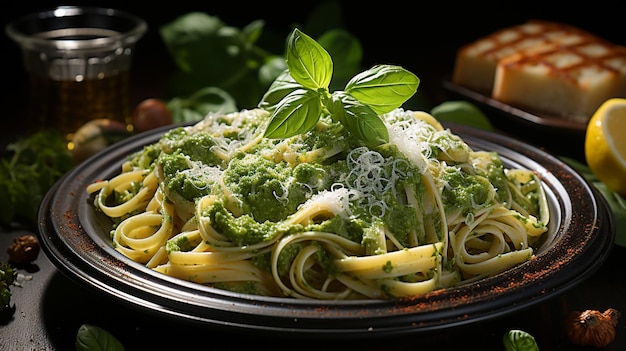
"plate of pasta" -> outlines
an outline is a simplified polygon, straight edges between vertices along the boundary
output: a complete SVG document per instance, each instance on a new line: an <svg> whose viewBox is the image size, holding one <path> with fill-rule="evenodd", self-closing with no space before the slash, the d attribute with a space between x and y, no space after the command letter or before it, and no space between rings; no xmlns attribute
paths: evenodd
<svg viewBox="0 0 626 351"><path fill-rule="evenodd" d="M46 196L40 210L40 239L47 256L64 273L76 281L146 311L212 327L256 332L341 338L426 332L484 320L522 309L562 293L593 273L609 254L615 230L604 200L581 176L553 155L505 136L465 126L440 123L428 113L398 109L381 116L389 131L390 142L380 147L366 147L352 141L341 124L323 118L308 133L276 140L261 136L269 114L260 108L225 114L211 114L195 124L169 126L140 134L105 149L65 175Z"/></svg>

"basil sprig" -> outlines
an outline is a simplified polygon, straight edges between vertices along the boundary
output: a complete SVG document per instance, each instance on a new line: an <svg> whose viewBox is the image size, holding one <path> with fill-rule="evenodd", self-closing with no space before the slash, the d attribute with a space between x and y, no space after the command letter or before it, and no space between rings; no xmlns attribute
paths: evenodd
<svg viewBox="0 0 626 351"><path fill-rule="evenodd" d="M264 135L268 138L286 138L305 133L313 129L322 114L328 114L335 120L343 124L357 140L368 147L375 147L387 142L389 138L388 131L379 115L389 112L399 107L415 94L420 81L418 77L401 67L392 65L377 65L353 77L346 85L343 91L330 92L329 87L333 72L333 62L330 55L319 43L296 28L290 35L287 45L286 59L287 69L278 76L264 95L258 106L272 112L270 121Z"/></svg>

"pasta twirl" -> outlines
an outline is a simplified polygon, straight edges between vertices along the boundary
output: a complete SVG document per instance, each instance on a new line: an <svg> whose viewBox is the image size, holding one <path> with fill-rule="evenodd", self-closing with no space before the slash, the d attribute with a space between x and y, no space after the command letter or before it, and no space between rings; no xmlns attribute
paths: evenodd
<svg viewBox="0 0 626 351"><path fill-rule="evenodd" d="M281 140L262 138L270 114L260 108L228 114L211 114L195 125L171 129L155 143L128 157L118 176L90 185L86 191L93 194L95 209L112 219L111 239L120 253L157 271L178 278L223 289L245 293L306 299L382 299L414 295L469 282L501 272L532 258L534 244L547 230L549 211L540 181L531 170L506 169L496 152L472 150L460 137L445 129L428 113L397 109L381 116L389 131L390 142L375 149L364 147L355 142L341 124L323 117L309 133Z"/></svg>

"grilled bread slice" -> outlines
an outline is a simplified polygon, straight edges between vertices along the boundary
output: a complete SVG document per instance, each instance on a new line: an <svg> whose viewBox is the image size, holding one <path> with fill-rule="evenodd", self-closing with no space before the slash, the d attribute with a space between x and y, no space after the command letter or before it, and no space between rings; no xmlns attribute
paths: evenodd
<svg viewBox="0 0 626 351"><path fill-rule="evenodd" d="M519 107L581 121L587 121L600 104L609 98L626 96L626 47L613 44L573 26L553 22L533 20L523 24L500 30L465 46L459 50L452 79L453 83L491 95L494 99Z"/></svg>

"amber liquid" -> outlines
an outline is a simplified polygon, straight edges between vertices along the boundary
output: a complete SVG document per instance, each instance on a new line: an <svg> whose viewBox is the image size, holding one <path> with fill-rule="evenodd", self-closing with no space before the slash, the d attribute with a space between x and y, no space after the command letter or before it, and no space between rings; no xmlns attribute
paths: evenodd
<svg viewBox="0 0 626 351"><path fill-rule="evenodd" d="M121 73L100 79L90 79L82 81L59 81L36 75L31 75L30 80L29 125L32 130L53 129L57 130L64 134L68 140L71 140L73 133L84 124L92 119L106 118L129 124L130 120L129 93L129 72L121 72Z"/></svg>

